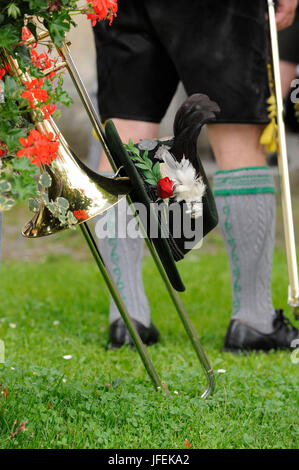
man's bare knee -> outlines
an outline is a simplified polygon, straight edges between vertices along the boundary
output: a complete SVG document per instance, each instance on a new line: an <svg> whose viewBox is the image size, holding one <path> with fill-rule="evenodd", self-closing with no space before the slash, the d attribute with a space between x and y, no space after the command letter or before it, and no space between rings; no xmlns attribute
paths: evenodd
<svg viewBox="0 0 299 470"><path fill-rule="evenodd" d="M232 169L250 166L261 166L266 164L266 155L263 146L260 145L260 137L265 126L256 124L212 124L208 126L208 133L212 148L218 165L220 169Z"/></svg>
<svg viewBox="0 0 299 470"><path fill-rule="evenodd" d="M138 142L140 140L144 138L157 138L158 134L158 124L149 122L131 120L115 118L112 118L121 139L124 143L128 143L130 139L134 142ZM111 166L106 156L102 151L99 167L99 171L111 171Z"/></svg>

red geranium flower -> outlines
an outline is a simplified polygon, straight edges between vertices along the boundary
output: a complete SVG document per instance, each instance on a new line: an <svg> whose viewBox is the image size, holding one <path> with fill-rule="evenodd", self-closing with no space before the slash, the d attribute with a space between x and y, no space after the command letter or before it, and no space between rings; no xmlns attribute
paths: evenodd
<svg viewBox="0 0 299 470"><path fill-rule="evenodd" d="M53 114L56 110L56 105L54 105L48 104L40 108L44 115L44 119L47 120L50 118L51 114Z"/></svg>
<svg viewBox="0 0 299 470"><path fill-rule="evenodd" d="M31 38L33 36L29 29L26 27L22 27L22 41L24 41L24 42Z"/></svg>
<svg viewBox="0 0 299 470"><path fill-rule="evenodd" d="M5 68L1 68L3 69L0 69L0 80L3 78L6 72Z"/></svg>
<svg viewBox="0 0 299 470"><path fill-rule="evenodd" d="M157 191L158 197L162 198L163 199L173 196L173 188L174 184L172 180L171 181L169 177L165 177L161 179L160 179L157 185Z"/></svg>
<svg viewBox="0 0 299 470"><path fill-rule="evenodd" d="M6 400L8 397L8 390L0 384L0 395L3 395L5 398Z"/></svg>
<svg viewBox="0 0 299 470"><path fill-rule="evenodd" d="M22 136L19 140L23 148L17 152L17 157L20 158L23 156L25 156L30 159L30 162L38 166L42 165L49 164L58 157L59 141L59 136L54 137L53 133L44 134L34 129L30 131L30 132L26 140Z"/></svg>
<svg viewBox="0 0 299 470"><path fill-rule="evenodd" d="M35 109L34 99L40 102L46 102L48 98L48 91L41 88L43 84L43 79L41 78L38 79L34 78L31 82L26 81L25 84L27 90L22 93L22 97L29 100L30 106Z"/></svg>
<svg viewBox="0 0 299 470"><path fill-rule="evenodd" d="M0 142L0 157L3 157L6 153L6 148L4 143Z"/></svg>
<svg viewBox="0 0 299 470"><path fill-rule="evenodd" d="M53 78L56 77L56 73L53 71L48 74L47 75L45 78L48 80Z"/></svg>
<svg viewBox="0 0 299 470"><path fill-rule="evenodd" d="M39 55L35 49L31 50L31 62L38 68L42 71L44 70L52 67L54 63L54 60L50 59L47 53L44 51L40 54Z"/></svg>
<svg viewBox="0 0 299 470"><path fill-rule="evenodd" d="M95 13L91 12L87 13L87 18L92 20L92 26L95 26L96 22L106 19L109 19L110 26L113 20L116 15L118 9L117 0L86 0L90 7L92 7Z"/></svg>
<svg viewBox="0 0 299 470"><path fill-rule="evenodd" d="M84 210L78 209L80 210L77 210L73 211L74 216L79 220L86 220L88 217L88 213Z"/></svg>

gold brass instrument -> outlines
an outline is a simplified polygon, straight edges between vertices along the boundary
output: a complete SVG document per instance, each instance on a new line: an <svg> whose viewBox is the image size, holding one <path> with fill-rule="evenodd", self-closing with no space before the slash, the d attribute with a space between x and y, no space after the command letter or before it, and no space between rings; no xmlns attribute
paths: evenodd
<svg viewBox="0 0 299 470"><path fill-rule="evenodd" d="M59 136L60 145L58 158L51 164L51 168L46 168L52 178L52 184L49 190L49 199L54 199L60 195L70 201L71 210L77 203L76 209L83 209L87 211L88 217L79 225L106 283L111 295L117 306L135 346L156 389L167 388L160 379L149 357L146 349L132 322L116 286L104 262L86 221L93 217L102 213L118 202L119 198L127 196L128 203L132 204L128 195L131 188L129 178L105 178L92 171L77 158L59 131L52 118L48 121L39 122L35 125L42 130ZM149 239L146 237L144 229L139 219L139 226L145 238L148 247L184 327L207 378L208 386L201 396L204 398L213 393L215 385L215 377L212 369L189 318L177 293L173 288L162 265L161 261ZM61 48L57 49L59 54L63 61L55 66L53 70L57 70L66 67L69 73L94 129L113 169L117 170L106 141L105 133L99 117L94 108L70 54L69 43L65 43ZM22 232L25 237L35 238L55 233L61 229L57 220L50 214L48 209L42 205L39 211L26 226ZM6 55L7 59L16 71L21 82L30 81L30 77L19 69L17 61ZM39 38L49 36L46 32L41 34ZM132 205L134 214L139 218ZM29 44L33 40L29 40L25 43Z"/></svg>
<svg viewBox="0 0 299 470"><path fill-rule="evenodd" d="M86 221L104 212L114 205L118 203L120 199L130 192L131 188L130 182L128 178L119 178L113 179L104 177L89 169L74 153L57 127L52 117L36 124L37 129L43 133L52 133L54 137L59 138L58 158L52 162L51 167L46 165L45 169L51 177L52 182L48 192L49 199L54 201L59 197L65 197L69 202L71 210L84 210L84 220ZM40 209L30 222L24 228L22 234L26 237L31 238L40 237L56 233L64 229L60 222L49 210L44 204L41 204ZM31 82L30 74L20 71L17 61L5 53L5 57L12 69L16 71L18 75L20 83ZM33 121L36 116L36 111L31 111Z"/></svg>
<svg viewBox="0 0 299 470"><path fill-rule="evenodd" d="M288 304L292 307L295 318L299 319L299 291L298 274L294 228L290 187L288 164L286 139L284 119L284 111L280 72L278 43L275 13L275 6L273 0L268 0L268 16L269 22L272 57L274 83L277 111L277 118L278 135L276 136L278 141L278 163L281 186L281 194L286 251L288 270L289 283L288 300Z"/></svg>

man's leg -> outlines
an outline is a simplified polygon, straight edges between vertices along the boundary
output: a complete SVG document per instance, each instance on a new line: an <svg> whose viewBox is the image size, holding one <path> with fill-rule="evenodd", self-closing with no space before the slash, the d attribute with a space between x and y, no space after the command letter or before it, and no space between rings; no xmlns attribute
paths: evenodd
<svg viewBox="0 0 299 470"><path fill-rule="evenodd" d="M263 126L251 125L209 125L208 132L220 171L214 176L214 191L219 217L219 225L225 241L229 257L232 284L233 306L233 319L227 333L225 346L232 349L244 348L253 349L261 349L268 347L269 334L273 333L276 323L276 313L272 303L271 290L272 257L275 238L275 206L274 181L270 169L266 165L265 155L259 141ZM233 325L238 327L233 332Z"/></svg>
<svg viewBox="0 0 299 470"><path fill-rule="evenodd" d="M122 202L112 208L108 212L109 227L112 232L116 231L116 236L102 239L99 240L99 246L105 262L109 269L125 303L131 318L135 320L135 324L143 341L148 344L156 342L158 338L158 332L151 322L150 313L150 309L147 298L145 294L142 278L142 264L144 243L142 238L117 238L117 221L119 216L128 223L133 217L132 213L122 218L120 214L127 213L128 208L127 203ZM157 138L158 132L158 124L119 119L113 119L117 129L123 142L127 143L130 138L136 143L143 138ZM110 339L113 347L119 347L125 342L131 341L122 321L120 314L112 298L110 304L109 320L110 324ZM112 175L112 169L106 156L102 156L99 166L99 170L105 175Z"/></svg>

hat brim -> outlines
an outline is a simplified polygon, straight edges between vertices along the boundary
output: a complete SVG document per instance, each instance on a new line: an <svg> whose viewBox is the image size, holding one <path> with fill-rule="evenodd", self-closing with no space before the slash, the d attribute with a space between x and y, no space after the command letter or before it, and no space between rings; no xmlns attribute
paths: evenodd
<svg viewBox="0 0 299 470"><path fill-rule="evenodd" d="M113 122L110 119L105 126L106 142L110 151L114 161L118 167L123 166L127 175L130 179L133 189L130 195L132 202L136 202L144 204L147 210L147 227L153 227L154 224L158 229L158 233L162 234L163 230L159 221L158 217L153 208L153 202L149 197L145 188L144 183L129 155L124 147L122 142ZM148 232L147 234L151 242L154 246L173 288L178 291L185 291L185 287L179 273L173 256L166 238L162 236L151 238L150 237Z"/></svg>

